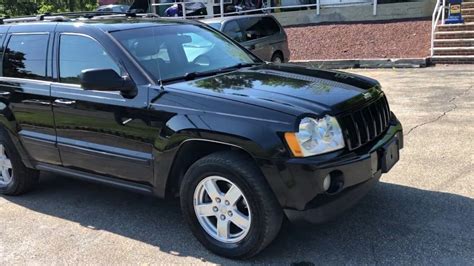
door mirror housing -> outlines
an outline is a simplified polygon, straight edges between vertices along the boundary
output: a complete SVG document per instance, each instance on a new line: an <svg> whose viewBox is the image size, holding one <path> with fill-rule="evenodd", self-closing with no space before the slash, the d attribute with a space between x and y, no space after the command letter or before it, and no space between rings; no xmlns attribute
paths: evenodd
<svg viewBox="0 0 474 266"><path fill-rule="evenodd" d="M119 91L125 94L129 95L133 93L136 89L135 85L129 78L120 76L117 72L112 69L87 69L82 71L80 77L81 87L86 90L107 91Z"/></svg>

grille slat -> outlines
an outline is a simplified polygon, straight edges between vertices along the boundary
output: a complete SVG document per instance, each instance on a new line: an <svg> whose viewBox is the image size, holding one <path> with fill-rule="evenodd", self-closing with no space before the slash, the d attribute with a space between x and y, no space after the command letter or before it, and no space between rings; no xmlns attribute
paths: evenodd
<svg viewBox="0 0 474 266"><path fill-rule="evenodd" d="M369 139L369 133L368 126L361 111L354 113L354 116L357 126L359 130L360 139L360 143L363 144L367 143Z"/></svg>
<svg viewBox="0 0 474 266"><path fill-rule="evenodd" d="M378 118L379 124L378 123L379 128L379 132L383 132L384 128L385 130L383 115L382 116L383 112L384 111L380 108L379 103L380 105L380 101L377 102L373 104L375 105L373 105Z"/></svg>
<svg viewBox="0 0 474 266"><path fill-rule="evenodd" d="M341 126L343 130L349 150L354 150L370 142L382 134L388 128L390 119L390 111L388 103L384 95L377 100L366 106L358 110L353 111L340 117Z"/></svg>
<svg viewBox="0 0 474 266"><path fill-rule="evenodd" d="M374 105L370 105L368 108L371 113L374 120L375 130L377 137L381 132L381 128L382 128L380 124L379 114L378 114L376 109L375 109Z"/></svg>
<svg viewBox="0 0 474 266"><path fill-rule="evenodd" d="M373 125L373 118L368 110L369 109L364 109L361 111L364 116L367 126L367 127L369 131L369 140L374 138L376 137L375 128Z"/></svg>
<svg viewBox="0 0 474 266"><path fill-rule="evenodd" d="M385 96L384 96L382 100L383 100L383 107L386 114L387 123L387 127L388 126L390 119L390 114L388 102Z"/></svg>

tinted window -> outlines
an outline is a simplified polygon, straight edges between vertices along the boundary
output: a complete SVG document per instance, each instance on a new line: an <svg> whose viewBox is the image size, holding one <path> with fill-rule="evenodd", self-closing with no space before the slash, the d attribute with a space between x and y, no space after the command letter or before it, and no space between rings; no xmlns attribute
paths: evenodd
<svg viewBox="0 0 474 266"><path fill-rule="evenodd" d="M5 53L3 65L3 75L7 77L13 77L33 79L45 79L47 50L49 36L45 34L43 35L12 35L5 50Z"/></svg>
<svg viewBox="0 0 474 266"><path fill-rule="evenodd" d="M269 17L255 17L253 18L246 18L239 20L239 22L245 34L246 40L252 40L269 36L277 33L281 30L278 25L273 18Z"/></svg>
<svg viewBox="0 0 474 266"><path fill-rule="evenodd" d="M228 21L225 25L223 31L224 33L233 39L238 42L241 42L246 40L238 22L235 20L231 20L233 21Z"/></svg>
<svg viewBox="0 0 474 266"><path fill-rule="evenodd" d="M66 83L80 84L79 76L84 69L113 69L120 75L120 69L110 57L101 45L97 42L89 37L74 35L61 35L60 42L59 68L60 76L60 81Z"/></svg>

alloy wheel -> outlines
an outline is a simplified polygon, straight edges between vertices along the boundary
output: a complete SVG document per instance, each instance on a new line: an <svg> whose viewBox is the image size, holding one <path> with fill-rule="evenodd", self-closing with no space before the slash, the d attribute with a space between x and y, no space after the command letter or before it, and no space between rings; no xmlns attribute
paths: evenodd
<svg viewBox="0 0 474 266"><path fill-rule="evenodd" d="M10 184L12 182L13 178L13 170L11 161L8 156L6 152L5 148L3 144L0 144L0 186L6 186Z"/></svg>
<svg viewBox="0 0 474 266"><path fill-rule="evenodd" d="M248 202L240 188L235 184L226 178L219 176L210 176L205 178L199 183L195 189L193 200L194 209L198 220L203 229L212 237L217 240L224 243L236 243L244 239L250 230L252 218L250 208Z"/></svg>

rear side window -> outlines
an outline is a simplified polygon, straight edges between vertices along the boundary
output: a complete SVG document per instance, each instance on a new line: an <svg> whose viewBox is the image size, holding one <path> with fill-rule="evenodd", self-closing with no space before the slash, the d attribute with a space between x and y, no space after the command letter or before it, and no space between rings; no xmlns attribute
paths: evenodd
<svg viewBox="0 0 474 266"><path fill-rule="evenodd" d="M49 35L45 34L40 34L32 35L23 34L19 35L12 35L10 38L5 51L3 65L3 76L7 77L11 77L42 80L46 79L46 64L47 50Z"/></svg>
<svg viewBox="0 0 474 266"><path fill-rule="evenodd" d="M270 17L255 17L253 18L242 18L239 22L244 33L247 41L261 38L265 37L270 36L279 32L280 32L280 27L274 19Z"/></svg>
<svg viewBox="0 0 474 266"><path fill-rule="evenodd" d="M113 69L120 75L120 69L117 65L111 58L102 46L98 42L91 38L85 36L75 35L67 35L63 34L60 38L59 67L60 82L75 84L80 84L80 75L83 70L90 69Z"/></svg>

